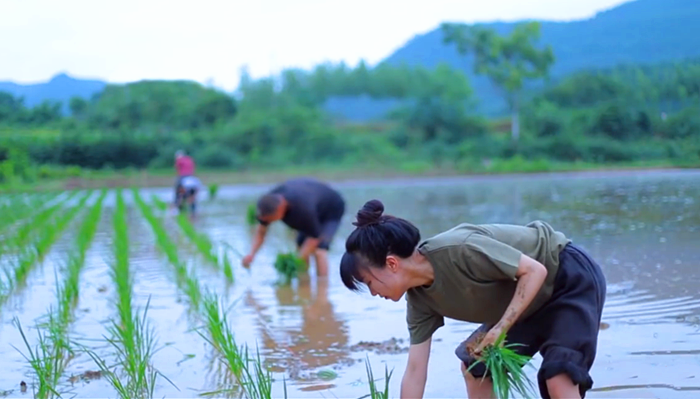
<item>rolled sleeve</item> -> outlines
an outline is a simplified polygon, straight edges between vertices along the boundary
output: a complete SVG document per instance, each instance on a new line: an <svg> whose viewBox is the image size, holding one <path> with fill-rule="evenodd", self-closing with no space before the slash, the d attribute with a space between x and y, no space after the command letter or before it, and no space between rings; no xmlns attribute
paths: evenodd
<svg viewBox="0 0 700 399"><path fill-rule="evenodd" d="M416 345L422 343L431 338L435 331L444 325L444 317L432 311L425 309L421 306L416 306L409 300L407 303L407 322L410 338L410 345Z"/></svg>

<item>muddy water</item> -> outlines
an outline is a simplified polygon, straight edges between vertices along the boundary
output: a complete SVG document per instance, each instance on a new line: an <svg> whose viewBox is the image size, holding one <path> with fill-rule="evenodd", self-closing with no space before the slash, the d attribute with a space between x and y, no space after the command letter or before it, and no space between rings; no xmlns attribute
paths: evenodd
<svg viewBox="0 0 700 399"><path fill-rule="evenodd" d="M474 223L548 221L583 246L602 263L609 285L597 360L592 372L596 387L589 397L638 397L683 398L700 396L700 251L695 247L700 233L700 173L656 173L585 175L563 175L372 182L350 182L336 185L347 198L348 212L331 251L331 277L320 281L313 276L289 286L277 286L272 262L278 250L292 248L294 236L277 223L249 272L237 266L235 285L227 287L220 273L201 259L170 216L164 213L164 221L202 285L221 294L230 308L228 316L239 342L258 348L275 372L275 397L282 396L282 376L286 378L289 397L328 398L359 398L369 393L364 361L367 357L381 386L385 366L395 371L390 384L391 396L398 397L406 356L405 302L394 303L345 290L337 273L337 264L355 211L369 198L382 199L388 212L411 219L427 237L463 221ZM152 232L136 207L130 207L129 218L135 305L143 309L150 302L147 316L157 336L160 350L154 357L155 366L174 383L159 379L155 395L159 397L187 398L218 390L226 384L226 374L206 343L193 329L201 326L175 282L173 270L155 246ZM20 351L27 352L10 320L18 315L30 339L37 337L31 325L53 302L54 271L70 241L69 236L59 241L50 258L30 275L28 287L2 307L0 331L0 390L14 390L10 397L28 397L19 393L19 381L34 382ZM97 353L109 359L111 349L99 340L105 333L109 318L114 316L114 288L108 272L111 259L111 220L114 198L111 194L106 200L100 227L82 276L80 300L71 334L82 343L93 347ZM270 186L222 187L216 200L202 199L196 227L218 242L225 242L242 253L248 250L252 232L244 223L246 205ZM466 396L453 348L477 326L448 320L435 334L425 398ZM81 354L70 363L63 388L78 397L116 397L107 381L87 372L97 369L90 358ZM147 201L152 193L166 200L171 192L164 190L142 191ZM536 371L527 372L534 381Z"/></svg>

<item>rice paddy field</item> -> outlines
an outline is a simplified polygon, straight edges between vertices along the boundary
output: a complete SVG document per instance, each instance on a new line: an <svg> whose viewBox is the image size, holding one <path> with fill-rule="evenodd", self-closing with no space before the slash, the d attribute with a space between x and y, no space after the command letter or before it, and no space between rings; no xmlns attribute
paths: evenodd
<svg viewBox="0 0 700 399"><path fill-rule="evenodd" d="M588 397L632 397L683 398L700 396L700 203L700 172L663 172L455 178L336 183L347 200L347 215L331 249L329 278L317 279L312 266L309 274L287 281L274 266L276 255L294 250L294 234L279 223L274 225L250 270L240 267L240 258L248 251L254 230L247 221L247 206L271 186L258 185L221 187L215 197L201 196L196 219L179 216L166 204L173 197L170 189L114 189L4 195L0 196L0 380L0 397L154 398L237 397L250 398L397 398L408 349L404 300L396 303L349 292L343 287L336 269L356 211L368 198L382 199L390 213L411 219L426 237L465 221L476 223L547 221L585 247L603 265L609 285L597 360L592 373L596 385ZM466 392L453 349L478 326L447 320L434 339L425 398L466 397ZM526 374L535 382L536 369L527 368Z"/></svg>

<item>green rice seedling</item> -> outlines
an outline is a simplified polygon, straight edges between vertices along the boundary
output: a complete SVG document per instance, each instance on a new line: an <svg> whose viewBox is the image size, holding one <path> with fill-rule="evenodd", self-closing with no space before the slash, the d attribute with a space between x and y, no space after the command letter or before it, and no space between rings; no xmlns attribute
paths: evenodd
<svg viewBox="0 0 700 399"><path fill-rule="evenodd" d="M11 288L15 289L23 284L35 264L43 259L60 235L66 228L70 222L82 208L92 193L88 193L80 200L78 205L61 214L55 219L53 223L49 223L41 228L37 240L29 247L23 249L17 260L11 277L12 281ZM0 300L1 303L9 296L11 292L7 292Z"/></svg>
<svg viewBox="0 0 700 399"><path fill-rule="evenodd" d="M512 393L516 393L527 399L536 397L533 384L528 378L523 369L525 365L529 363L531 357L518 354L512 349L522 344L507 344L503 345L506 336L504 332L493 344L485 347L482 351L481 356L474 356L477 360L466 370L468 371L481 362L485 365L487 372L485 376L490 375L493 385L494 393L497 398L508 399ZM475 342L467 348L471 352L475 349L479 342Z"/></svg>
<svg viewBox="0 0 700 399"><path fill-rule="evenodd" d="M83 210L88 199L92 196L92 192L89 192L81 198L76 206L73 207L62 213L54 219L52 223L43 227L40 233L39 238L35 243L34 246L40 258L43 258L55 241L79 212Z"/></svg>
<svg viewBox="0 0 700 399"><path fill-rule="evenodd" d="M277 271L282 277L285 283L289 283L301 273L305 272L307 269L306 263L293 252L287 252L278 254L275 261L274 266Z"/></svg>
<svg viewBox="0 0 700 399"><path fill-rule="evenodd" d="M195 246L203 257L212 264L223 269L225 276L229 282L233 282L233 277L232 266L229 259L225 254L221 257L218 256L218 252L211 241L207 236L196 231L190 220L183 214L177 216L177 222L183 232Z"/></svg>
<svg viewBox="0 0 700 399"><path fill-rule="evenodd" d="M246 345L243 352L244 358L243 377L239 380L248 399L272 399L272 376L270 371L264 364L260 356L259 350L256 346L256 357L250 357ZM286 387L285 383L285 388L284 397L287 398Z"/></svg>
<svg viewBox="0 0 700 399"><path fill-rule="evenodd" d="M222 257L222 266L223 270L226 280L230 283L234 282L234 277L232 264L228 254L224 253Z"/></svg>
<svg viewBox="0 0 700 399"><path fill-rule="evenodd" d="M14 289L14 280L12 270L3 266L0 270L3 273L0 276L0 303L3 303L5 299Z"/></svg>
<svg viewBox="0 0 700 399"><path fill-rule="evenodd" d="M218 193L219 187L219 185L214 183L215 184L210 184L208 187L209 194L209 198L210 200L214 200L216 197Z"/></svg>
<svg viewBox="0 0 700 399"><path fill-rule="evenodd" d="M68 318L79 296L79 285L80 273L84 264L86 254L95 236L99 223L102 212L102 205L107 193L107 189L103 189L96 202L89 211L78 231L76 238L76 246L67 263L66 275L62 289L63 294L60 299L64 305L59 307L62 318Z"/></svg>
<svg viewBox="0 0 700 399"><path fill-rule="evenodd" d="M113 222L115 232L114 245L115 261L111 269L111 275L116 287L116 305L118 318L112 320L108 330L110 337L105 339L116 351L117 362L126 376L126 382L122 383L116 371L108 368L94 353L90 354L97 365L107 372L108 378L122 398L132 398L153 397L156 379L159 374L151 365L151 360L155 350L155 334L148 324L146 316L148 311L148 303L141 318L134 315L132 304L132 294L133 280L128 261L129 251L126 209L123 199L122 190L117 190L117 200Z"/></svg>
<svg viewBox="0 0 700 399"><path fill-rule="evenodd" d="M160 219L155 216L152 210L144 201L140 195L137 188L132 189L134 199L141 212L151 227L154 233L158 247L165 255L171 265L175 267L175 271L179 286L183 288L194 308L197 309L200 303L201 297L201 293L198 281L179 258L177 245L170 239Z"/></svg>
<svg viewBox="0 0 700 399"><path fill-rule="evenodd" d="M61 338L54 335L57 334L56 328L51 328L44 334L40 328L38 331L38 345L33 349L26 336L17 317L14 317L13 323L20 333L29 355L26 355L13 346L17 350L22 354L29 363L35 374L38 381L38 387L33 395L37 398L43 399L60 396L57 389L64 365L65 359L61 354L65 341ZM49 323L53 324L53 320Z"/></svg>
<svg viewBox="0 0 700 399"><path fill-rule="evenodd" d="M250 356L246 345L238 346L226 316L226 312L222 311L218 295L208 292L204 299L201 310L205 325L197 331L216 351L222 359L231 374L235 379L242 390L243 397L250 399L272 399L272 378L271 373L262 360L258 351L255 358ZM284 398L287 397L285 382Z"/></svg>
<svg viewBox="0 0 700 399"><path fill-rule="evenodd" d="M366 369L370 391L369 397L372 399L389 399L389 387L390 379L393 373L393 368L390 373L386 364L385 367L384 390L382 391L379 390L374 379L372 368L368 357L366 355Z"/></svg>
<svg viewBox="0 0 700 399"><path fill-rule="evenodd" d="M128 383L120 378L120 374L115 365L111 367L107 365L106 361L99 356L93 351L83 346L83 351L89 355L98 367L105 378L115 390L121 399L131 399L131 394L130 390L127 386Z"/></svg>
<svg viewBox="0 0 700 399"><path fill-rule="evenodd" d="M271 398L271 387L272 381L270 373L263 365L258 354L258 359L249 359L247 350L237 345L232 331L220 307L218 297L214 294L208 293L203 296L199 283L193 275L180 261L177 254L177 248L168 236L160 220L154 216L152 211L143 200L136 189L134 189L134 198L137 205L153 229L158 245L175 268L179 287L190 299L191 308L205 323L206 334L199 331L200 335L215 348L243 389L245 396L250 399L266 399Z"/></svg>
<svg viewBox="0 0 700 399"><path fill-rule="evenodd" d="M156 342L154 330L149 325L147 320L148 304L141 317L135 317L130 320L113 320L107 331L111 337L106 339L116 352L116 363L121 366L127 377L126 388L130 398L152 398L157 377L161 375L151 364L152 358L156 350Z"/></svg>
<svg viewBox="0 0 700 399"><path fill-rule="evenodd" d="M63 207L65 202L73 196L76 193L74 191L72 194L49 207L43 209L36 214L33 219L27 223L20 226L14 233L11 239L9 239L3 244L12 246L20 249L26 246L36 234L40 232L42 227Z"/></svg>
<svg viewBox="0 0 700 399"><path fill-rule="evenodd" d="M236 343L233 332L231 331L225 314L221 311L219 299L217 295L212 293L207 293L202 304L202 314L208 334L199 333L219 354L223 359L232 375L240 381L243 375L244 359L240 348Z"/></svg>
<svg viewBox="0 0 700 399"><path fill-rule="evenodd" d="M246 217L246 221L249 226L254 226L258 223L256 213L257 215L257 210L256 205L255 203L251 203L247 206Z"/></svg>
<svg viewBox="0 0 700 399"><path fill-rule="evenodd" d="M168 204L165 202L159 199L157 196L153 195L152 195L151 199L154 204L158 210L165 211L168 209Z"/></svg>
<svg viewBox="0 0 700 399"><path fill-rule="evenodd" d="M134 199L139 209L150 225L154 232L157 243L168 259L173 265L179 265L181 264L178 253L178 247L169 237L164 227L159 219L155 215L150 207L144 201L137 189L134 188L132 191Z"/></svg>
<svg viewBox="0 0 700 399"><path fill-rule="evenodd" d="M21 198L16 198L12 200L5 206L0 209L0 231L3 231L16 223L29 217L36 212L36 209L40 209L46 202L49 202L58 196L54 194L52 195L32 195L29 199Z"/></svg>

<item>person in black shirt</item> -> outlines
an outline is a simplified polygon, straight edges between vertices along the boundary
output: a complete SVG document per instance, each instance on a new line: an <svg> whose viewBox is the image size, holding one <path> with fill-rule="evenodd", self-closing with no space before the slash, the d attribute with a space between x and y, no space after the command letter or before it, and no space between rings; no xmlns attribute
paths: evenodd
<svg viewBox="0 0 700 399"><path fill-rule="evenodd" d="M263 242L270 223L281 220L288 226L298 232L297 245L300 257L308 264L310 255L314 253L317 276L328 276L328 263L327 252L345 211L345 202L341 195L326 184L314 179L302 178L289 180L278 186L265 195L259 198L257 205L257 218L259 223L250 253L242 259L243 267L249 267Z"/></svg>

